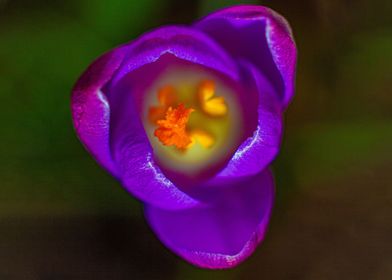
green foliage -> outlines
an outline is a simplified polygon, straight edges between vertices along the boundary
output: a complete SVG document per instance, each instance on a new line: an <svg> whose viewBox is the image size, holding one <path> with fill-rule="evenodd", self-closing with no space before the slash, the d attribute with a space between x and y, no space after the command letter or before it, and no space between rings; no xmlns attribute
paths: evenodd
<svg viewBox="0 0 392 280"><path fill-rule="evenodd" d="M259 1L255 0L242 0L244 1L238 0L215 0L213 1L205 0L200 2L199 13L201 15L205 15L218 9L234 5L245 4L258 4Z"/></svg>
<svg viewBox="0 0 392 280"><path fill-rule="evenodd" d="M360 170L366 170L372 168L377 162L386 162L392 155L392 151L388 148L392 142L392 123L388 122L360 122L355 123L334 123L310 125L302 128L297 132L295 132L294 139L289 139L281 153L281 159L277 162L284 161L290 161L294 173L296 184L303 187L316 186L320 183L331 182L340 177L347 176Z"/></svg>
<svg viewBox="0 0 392 280"><path fill-rule="evenodd" d="M0 35L2 39L0 50L0 83L2 104L6 104L0 112L2 123L2 143L0 151L3 164L0 173L2 184L0 191L1 215L17 215L55 213L64 214L78 212L87 214L106 213L130 213L139 208L138 204L126 193L114 179L97 166L77 140L72 127L70 112L70 91L76 79L92 60L114 45L82 20L77 20L57 14L30 12L24 15L15 14L0 26Z"/></svg>
<svg viewBox="0 0 392 280"><path fill-rule="evenodd" d="M98 33L107 38L116 40L120 39L128 41L134 38L139 33L145 32L146 28L151 28L159 24L156 21L160 14L167 4L167 1L145 0L141 1L119 0L115 1L97 0L92 0L88 1L81 1L80 5L81 9L82 19L89 25L91 29L96 30Z"/></svg>

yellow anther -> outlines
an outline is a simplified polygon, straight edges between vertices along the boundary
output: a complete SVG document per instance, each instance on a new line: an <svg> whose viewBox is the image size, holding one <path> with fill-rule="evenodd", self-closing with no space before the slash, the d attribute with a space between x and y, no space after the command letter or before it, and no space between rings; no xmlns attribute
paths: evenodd
<svg viewBox="0 0 392 280"><path fill-rule="evenodd" d="M211 116L218 117L223 116L227 113L228 109L224 97L214 97L215 93L215 85L213 81L205 80L200 83L197 94L200 105L203 111L204 112Z"/></svg>
<svg viewBox="0 0 392 280"><path fill-rule="evenodd" d="M198 129L194 129L190 134L192 141L191 146L197 142L202 146L205 148L209 148L212 147L215 142L215 140L213 136L207 132L203 130Z"/></svg>

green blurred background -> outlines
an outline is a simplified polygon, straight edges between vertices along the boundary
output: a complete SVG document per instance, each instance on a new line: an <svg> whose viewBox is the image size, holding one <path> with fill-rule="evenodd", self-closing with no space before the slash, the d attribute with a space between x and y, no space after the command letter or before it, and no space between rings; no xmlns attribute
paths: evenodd
<svg viewBox="0 0 392 280"><path fill-rule="evenodd" d="M392 279L392 15L391 0L345 0L249 1L217 0L213 1L153 0L136 1L128 0L34 0L0 0L0 118L1 124L0 167L0 279ZM256 3L269 6L284 15L292 25L299 50L299 58L296 96L286 115L286 131L282 150L273 167L277 182L277 199L269 232L264 242L250 259L237 268L229 271L205 271L192 267L165 249L150 231L144 221L140 203L127 194L116 181L96 164L79 143L73 131L70 114L70 90L76 79L92 60L108 49L133 39L145 31L163 24L188 23L216 9L236 3Z"/></svg>

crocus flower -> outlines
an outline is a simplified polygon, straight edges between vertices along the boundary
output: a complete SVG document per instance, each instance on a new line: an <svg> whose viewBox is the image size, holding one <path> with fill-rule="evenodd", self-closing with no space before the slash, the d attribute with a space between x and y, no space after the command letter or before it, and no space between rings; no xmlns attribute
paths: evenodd
<svg viewBox="0 0 392 280"><path fill-rule="evenodd" d="M274 199L274 182L268 166L279 151L282 131L282 114L293 96L296 58L296 49L289 25L284 18L266 7L241 5L227 8L208 15L190 26L166 26L158 28L112 50L98 58L84 73L75 85L72 95L72 116L77 135L86 148L99 163L119 180L128 191L144 203L146 217L152 229L166 246L190 263L207 268L228 268L236 265L248 257L264 237L270 217Z"/></svg>

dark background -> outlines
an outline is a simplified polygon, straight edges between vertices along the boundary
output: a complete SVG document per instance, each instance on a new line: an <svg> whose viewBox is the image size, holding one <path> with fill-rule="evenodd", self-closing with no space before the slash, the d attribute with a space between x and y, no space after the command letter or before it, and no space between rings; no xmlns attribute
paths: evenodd
<svg viewBox="0 0 392 280"><path fill-rule="evenodd" d="M349 0L245 1L241 3L258 3L271 7L285 16L292 25L299 50L296 96L286 115L286 127L283 148L273 167L277 182L277 199L270 228L265 241L250 259L235 269L227 271L205 271L189 265L164 248L144 223L141 204L126 193L116 181L96 164L79 143L73 131L70 114L70 90L76 79L92 60L108 49L132 39L151 28L170 23L189 23L214 10L240 1L126 0L110 1L96 0L44 1L0 0L0 234L0 279L306 279L392 279L392 49L392 5L390 0Z"/></svg>

